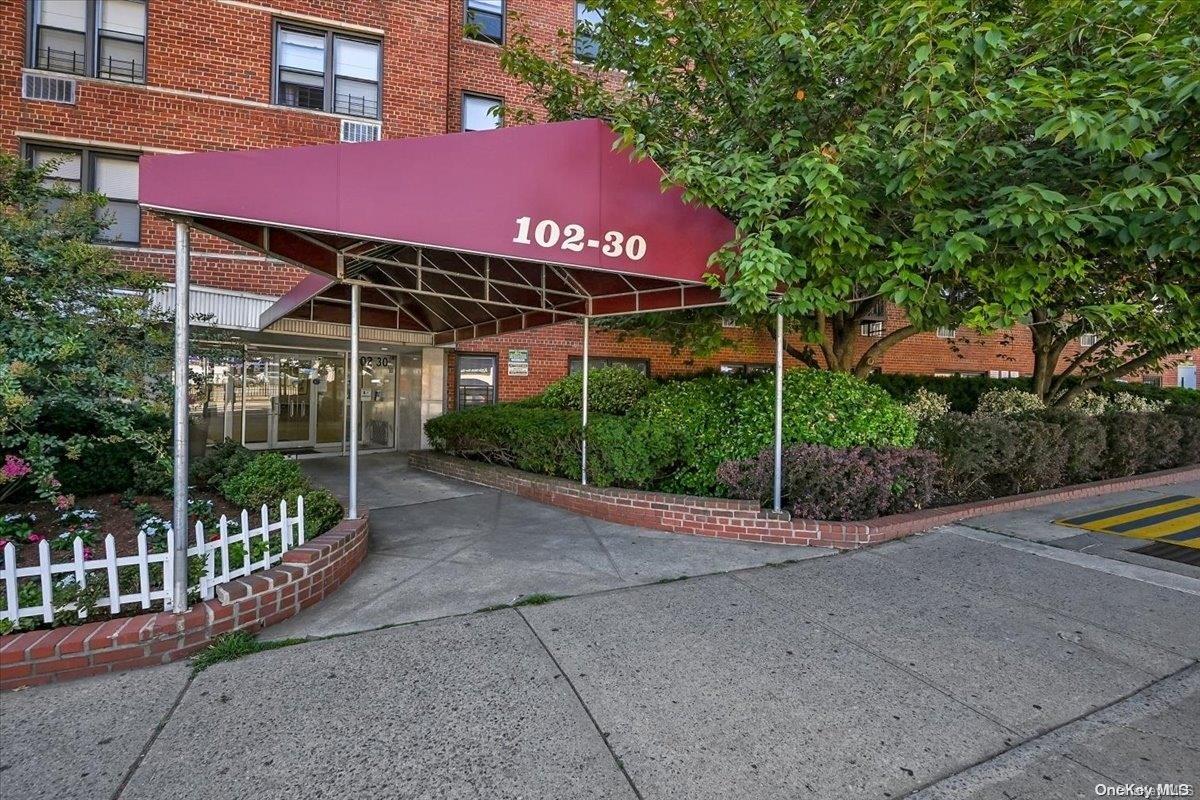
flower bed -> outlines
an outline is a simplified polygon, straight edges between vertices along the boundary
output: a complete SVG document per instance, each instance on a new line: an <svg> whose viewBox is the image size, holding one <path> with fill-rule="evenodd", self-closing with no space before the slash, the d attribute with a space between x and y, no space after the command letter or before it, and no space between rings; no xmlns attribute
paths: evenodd
<svg viewBox="0 0 1200 800"><path fill-rule="evenodd" d="M4 577L0 600L0 612L7 611L15 593L17 608L42 610L15 620L0 617L0 634L16 628L56 627L99 619L126 617L151 607L161 611L166 595L165 557L171 536L171 498L136 495L129 491L78 500L69 496L6 507L0 517L0 536L15 547L15 568L46 567L33 574L27 568L20 578ZM341 505L328 491L311 487L295 463L276 454L258 454L228 442L193 464L192 479L199 486L190 492L189 545L197 551L189 559L188 573L192 599L207 595L215 579L268 566L291 546L291 526L283 526L282 500L295 510L296 498L304 495L309 539L331 529L342 517ZM208 541L232 537L216 559L192 537L198 525ZM112 565L106 581L80 577L88 569L102 569L102 557ZM139 602L140 609L121 608L124 602ZM43 545L48 543L50 552L42 556ZM72 570L64 563L79 565Z"/></svg>
<svg viewBox="0 0 1200 800"><path fill-rule="evenodd" d="M0 691L180 660L207 646L216 636L235 631L256 631L286 619L337 589L362 561L367 547L368 521L365 517L341 522L318 539L289 551L280 566L218 586L214 599L199 603L182 614L152 613L47 630L37 630L0 636Z"/></svg>

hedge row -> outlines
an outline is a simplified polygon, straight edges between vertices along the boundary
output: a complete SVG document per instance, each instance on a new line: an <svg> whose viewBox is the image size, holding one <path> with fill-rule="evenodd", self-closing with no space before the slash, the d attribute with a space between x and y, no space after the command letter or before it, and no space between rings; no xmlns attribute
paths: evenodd
<svg viewBox="0 0 1200 800"><path fill-rule="evenodd" d="M588 436L589 478L595 485L653 489L694 495L719 495L727 490L717 479L717 468L727 460L752 457L773 442L774 384L770 376L751 382L723 376L711 376L693 380L668 382L652 387L622 415L590 414ZM453 412L429 421L425 427L434 449L458 456L512 466L535 473L579 479L582 432L579 412L545 407L545 397L541 403L507 404ZM904 408L882 391L850 376L814 370L797 370L786 373L783 422L785 441L843 448L857 446L912 446L916 436L916 423ZM596 379L606 371L596 370L591 375Z"/></svg>
<svg viewBox="0 0 1200 800"><path fill-rule="evenodd" d="M980 398L991 389L1018 389L1029 392L1032 388L1032 378L1002 378L953 376L949 377L887 373L877 373L870 376L869 382L886 390L891 396L904 402L910 401L921 387L950 398L952 410L962 413L972 413L977 408ZM1171 406L1200 408L1200 392L1171 388L1161 388L1138 383L1125 383L1110 381L1094 387L1093 391L1105 396L1128 393Z"/></svg>
<svg viewBox="0 0 1200 800"><path fill-rule="evenodd" d="M948 414L927 423L919 434L920 449L860 448L840 449L806 446L788 448L784 453L783 495L796 517L835 520L861 520L933 506L992 498L1200 463L1200 411L1188 409L1169 413L1119 413L1097 416L1051 410L1013 416ZM718 475L731 496L767 503L773 492L773 451L765 450L755 458L729 461L719 467Z"/></svg>

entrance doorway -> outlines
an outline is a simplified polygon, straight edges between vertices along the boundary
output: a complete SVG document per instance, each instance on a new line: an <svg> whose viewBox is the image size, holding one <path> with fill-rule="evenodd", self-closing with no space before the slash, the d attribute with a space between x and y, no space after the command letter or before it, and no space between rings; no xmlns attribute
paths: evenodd
<svg viewBox="0 0 1200 800"><path fill-rule="evenodd" d="M193 359L193 398L191 405L193 420L206 429L208 443L214 444L228 438L254 449L274 449L322 452L343 452L347 446L349 407L347 371L348 355L343 352L268 351L248 350L243 358L219 362L204 358ZM420 354L403 352L396 354L373 353L360 356L360 410L362 423L360 446L369 450L419 446Z"/></svg>

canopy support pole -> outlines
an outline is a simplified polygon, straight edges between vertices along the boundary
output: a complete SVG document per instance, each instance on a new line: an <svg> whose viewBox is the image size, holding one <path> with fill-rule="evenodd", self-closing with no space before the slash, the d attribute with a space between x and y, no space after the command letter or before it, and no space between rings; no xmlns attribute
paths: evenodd
<svg viewBox="0 0 1200 800"><path fill-rule="evenodd" d="M187 222L177 221L175 225L175 278L174 371L173 446L172 585L172 612L181 613L187 610L188 595L187 555L188 543L188 474L189 428L188 421L189 338L190 232Z"/></svg>
<svg viewBox="0 0 1200 800"><path fill-rule="evenodd" d="M776 346L775 361L775 397L774 420L774 472L773 495L773 510L779 513L782 509L782 448L783 380L784 326L784 319L782 313L777 313L775 342Z"/></svg>
<svg viewBox="0 0 1200 800"><path fill-rule="evenodd" d="M358 516L358 466L360 414L360 361L359 352L361 301L361 285L351 284L351 308L349 374L350 413L349 452L349 499L348 518L355 520Z"/></svg>
<svg viewBox="0 0 1200 800"><path fill-rule="evenodd" d="M582 387L582 429L581 462L581 485L587 485L587 432L589 405L589 349L590 317L586 316L583 319Z"/></svg>

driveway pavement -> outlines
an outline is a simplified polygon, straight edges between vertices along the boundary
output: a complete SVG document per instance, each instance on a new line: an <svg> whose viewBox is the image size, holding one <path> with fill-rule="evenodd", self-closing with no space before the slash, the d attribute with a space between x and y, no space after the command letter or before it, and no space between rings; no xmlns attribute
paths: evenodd
<svg viewBox="0 0 1200 800"><path fill-rule="evenodd" d="M957 525L928 534L863 551L774 566L738 568L666 583L592 589L546 604L464 614L296 644L212 667L193 677L183 664L0 695L0 794L5 798L582 798L923 798L1094 798L1096 785L1200 783L1200 580ZM559 541L550 552L560 558L569 546Z"/></svg>

